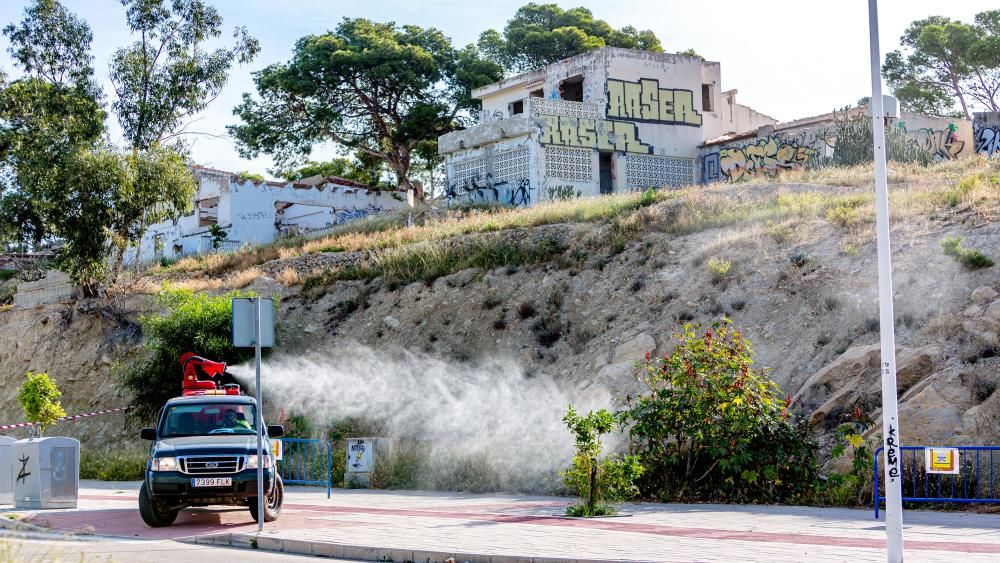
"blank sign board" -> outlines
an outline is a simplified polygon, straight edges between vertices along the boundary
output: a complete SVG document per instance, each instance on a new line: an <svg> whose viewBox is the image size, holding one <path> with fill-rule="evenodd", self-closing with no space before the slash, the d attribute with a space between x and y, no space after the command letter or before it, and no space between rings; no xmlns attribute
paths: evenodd
<svg viewBox="0 0 1000 563"><path fill-rule="evenodd" d="M232 303L233 316L232 329L234 347L255 347L256 331L257 310L256 299L246 298L233 298ZM274 347L274 309L273 300L269 298L260 298L261 343L261 347Z"/></svg>

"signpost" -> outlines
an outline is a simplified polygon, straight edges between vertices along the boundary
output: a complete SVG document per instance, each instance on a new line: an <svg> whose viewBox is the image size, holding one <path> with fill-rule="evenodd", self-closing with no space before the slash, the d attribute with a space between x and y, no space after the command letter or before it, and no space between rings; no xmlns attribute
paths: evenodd
<svg viewBox="0 0 1000 563"><path fill-rule="evenodd" d="M232 302L233 320L232 325L233 347L255 347L256 393L257 404L255 421L257 432L257 475L258 531L263 531L265 516L263 486L264 470L263 423L263 398L261 382L261 363L262 347L274 347L274 308L272 299L257 297L253 298L234 298Z"/></svg>
<svg viewBox="0 0 1000 563"><path fill-rule="evenodd" d="M901 463L899 452L901 442L898 415L892 288L885 141L883 100L881 86L881 60L879 42L877 0L869 0L870 56L872 89L871 104L875 176L879 303L880 307L880 324L883 434L886 507L887 559L888 563L901 563L903 558Z"/></svg>

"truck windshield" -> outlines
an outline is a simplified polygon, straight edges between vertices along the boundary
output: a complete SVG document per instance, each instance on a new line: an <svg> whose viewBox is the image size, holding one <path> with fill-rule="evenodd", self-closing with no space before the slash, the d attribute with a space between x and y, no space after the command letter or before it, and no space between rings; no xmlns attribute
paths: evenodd
<svg viewBox="0 0 1000 563"><path fill-rule="evenodd" d="M175 405L168 408L161 422L160 435L165 438L175 437L213 435L224 434L256 434L254 405L245 404L204 404Z"/></svg>

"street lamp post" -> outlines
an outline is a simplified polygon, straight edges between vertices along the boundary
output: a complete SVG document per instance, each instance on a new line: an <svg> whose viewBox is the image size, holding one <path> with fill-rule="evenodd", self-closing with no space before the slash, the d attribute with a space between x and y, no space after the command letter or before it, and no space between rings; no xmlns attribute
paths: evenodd
<svg viewBox="0 0 1000 563"><path fill-rule="evenodd" d="M870 51L872 88L871 111L874 151L879 304L880 310L880 326L882 401L884 469L884 485L886 493L885 523L887 538L887 562L892 563L902 563L903 554L901 474L899 451L901 438L898 417L891 264L886 164L884 111L881 84L881 61L879 44L877 0L869 0Z"/></svg>

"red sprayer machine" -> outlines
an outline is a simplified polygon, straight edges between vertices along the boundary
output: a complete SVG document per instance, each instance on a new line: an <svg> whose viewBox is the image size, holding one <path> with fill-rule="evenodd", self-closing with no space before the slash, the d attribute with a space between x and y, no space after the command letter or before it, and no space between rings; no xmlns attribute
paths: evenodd
<svg viewBox="0 0 1000 563"><path fill-rule="evenodd" d="M223 384L220 380L222 375L231 375L226 372L226 363L212 361L189 352L185 352L180 358L183 376L182 391L182 396L207 395L242 395L239 384Z"/></svg>

